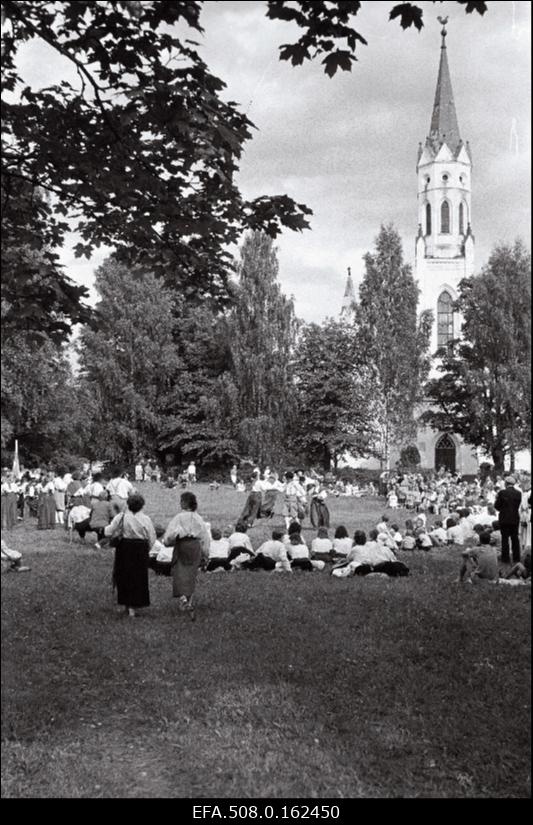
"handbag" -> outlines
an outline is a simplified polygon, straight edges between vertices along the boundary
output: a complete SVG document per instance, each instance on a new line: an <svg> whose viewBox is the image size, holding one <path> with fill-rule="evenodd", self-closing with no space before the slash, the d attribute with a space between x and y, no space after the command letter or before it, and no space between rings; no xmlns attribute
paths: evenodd
<svg viewBox="0 0 533 825"><path fill-rule="evenodd" d="M122 514L122 518L120 524L120 530L119 534L113 537L110 541L110 546L116 548L120 542L124 537L123 529L124 521L124 514Z"/></svg>

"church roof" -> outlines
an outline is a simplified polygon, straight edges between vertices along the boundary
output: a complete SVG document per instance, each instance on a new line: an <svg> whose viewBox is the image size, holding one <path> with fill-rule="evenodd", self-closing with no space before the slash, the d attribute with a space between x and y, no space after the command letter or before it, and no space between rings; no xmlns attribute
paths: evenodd
<svg viewBox="0 0 533 825"><path fill-rule="evenodd" d="M344 303L346 303L346 299L350 299L355 300L355 292L352 278L350 269L348 269L348 273L346 285L344 295Z"/></svg>
<svg viewBox="0 0 533 825"><path fill-rule="evenodd" d="M463 145L460 135L455 106L447 56L446 41L446 28L441 30L442 38L440 60L437 83L432 115L429 135L427 142L436 154L444 142L455 156L459 153Z"/></svg>
<svg viewBox="0 0 533 825"><path fill-rule="evenodd" d="M354 312L356 305L356 296L350 268L348 268L348 273L341 311L341 317L349 315Z"/></svg>

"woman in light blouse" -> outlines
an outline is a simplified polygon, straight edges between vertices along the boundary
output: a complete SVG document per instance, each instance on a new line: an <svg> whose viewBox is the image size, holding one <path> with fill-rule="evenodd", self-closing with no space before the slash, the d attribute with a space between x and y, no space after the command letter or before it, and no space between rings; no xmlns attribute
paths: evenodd
<svg viewBox="0 0 533 825"><path fill-rule="evenodd" d="M117 601L131 618L136 616L136 609L150 605L148 578L148 570L149 552L156 540L155 529L151 520L147 515L141 512L145 502L140 494L133 494L128 498L126 511L118 514L104 530L106 536L118 539L116 547L113 574L113 582L117 590Z"/></svg>
<svg viewBox="0 0 533 825"><path fill-rule="evenodd" d="M177 598L180 611L187 611L192 621L195 617L193 603L193 594L195 589L198 571L202 557L208 558L210 542L210 533L207 525L197 513L197 499L193 493L186 492L181 495L180 501L181 511L170 521L163 538L163 544L174 547L172 560L173 596Z"/></svg>

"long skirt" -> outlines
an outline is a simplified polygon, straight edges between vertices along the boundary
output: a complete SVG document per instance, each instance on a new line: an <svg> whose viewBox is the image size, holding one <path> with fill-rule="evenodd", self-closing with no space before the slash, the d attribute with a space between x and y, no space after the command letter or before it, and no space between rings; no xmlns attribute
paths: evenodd
<svg viewBox="0 0 533 825"><path fill-rule="evenodd" d="M150 602L148 578L149 545L147 541L140 539L130 539L122 538L116 548L113 572L113 584L117 591L117 603L128 607L137 608L149 606Z"/></svg>
<svg viewBox="0 0 533 825"><path fill-rule="evenodd" d="M202 553L199 539L192 537L177 538L174 547L172 562L173 596L178 597L184 596L190 598L194 592Z"/></svg>
<svg viewBox="0 0 533 825"><path fill-rule="evenodd" d="M17 524L17 493L9 492L1 495L2 505L2 529L11 529Z"/></svg>
<svg viewBox="0 0 533 825"><path fill-rule="evenodd" d="M45 494L47 493L39 495L38 508L38 529L53 529L55 526L56 503L53 494Z"/></svg>
<svg viewBox="0 0 533 825"><path fill-rule="evenodd" d="M262 502L262 497L260 492L251 492L248 497L244 508L239 518L240 522L245 523L249 526L252 526L255 519L260 518L260 514Z"/></svg>
<svg viewBox="0 0 533 825"><path fill-rule="evenodd" d="M312 526L316 528L323 527L330 527L330 515L329 510L326 504L319 500L313 498L310 508L310 518Z"/></svg>

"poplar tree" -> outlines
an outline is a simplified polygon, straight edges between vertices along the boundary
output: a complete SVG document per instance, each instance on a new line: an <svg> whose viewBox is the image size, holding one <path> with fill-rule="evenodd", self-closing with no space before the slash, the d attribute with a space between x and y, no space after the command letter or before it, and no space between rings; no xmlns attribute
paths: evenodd
<svg viewBox="0 0 533 825"><path fill-rule="evenodd" d="M297 327L292 300L282 294L277 278L279 269L276 252L270 237L263 233L256 231L247 234L242 245L239 269L239 283L235 307L228 324L228 340L231 359L230 374L236 389L236 399L239 421L237 437L241 453L260 463L276 464L283 459L286 450L285 437L291 414L294 407L291 362Z"/></svg>
<svg viewBox="0 0 533 825"><path fill-rule="evenodd" d="M365 254L365 273L359 291L359 303L356 322L361 349L371 374L376 406L376 424L380 433L380 458L384 466L388 466L391 447L400 448L413 441L416 431L414 412L416 403L422 400L422 386L429 369L429 345L431 322L431 314L426 312L417 318L418 290L409 265L404 262L400 235L392 225L382 225L375 242L375 252Z"/></svg>

